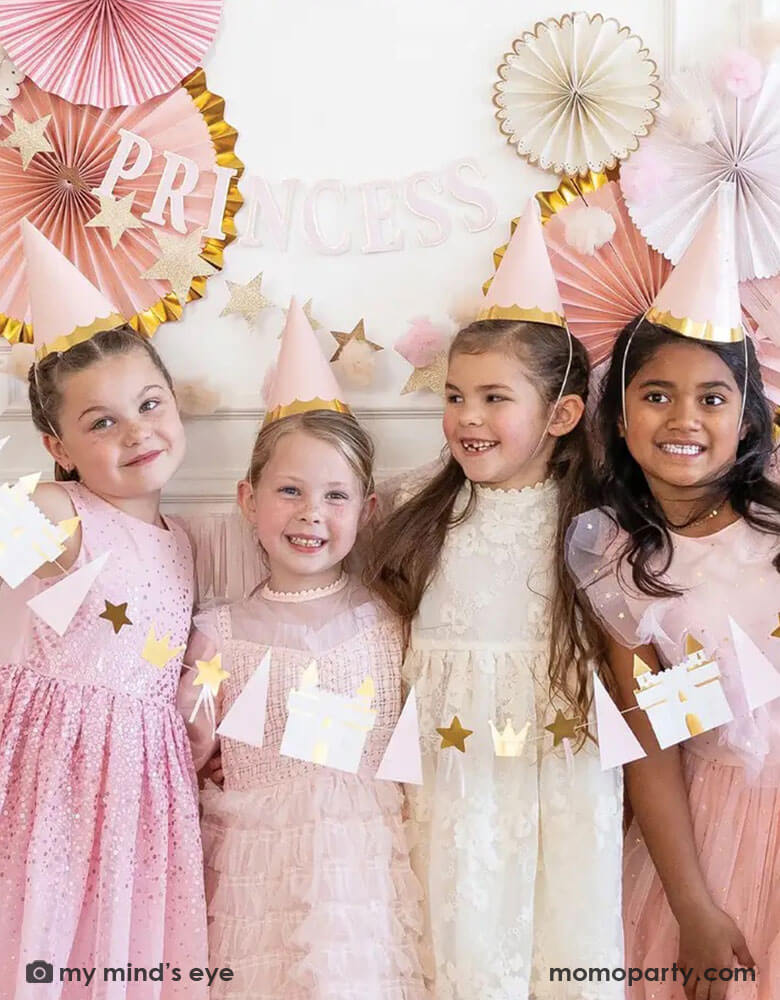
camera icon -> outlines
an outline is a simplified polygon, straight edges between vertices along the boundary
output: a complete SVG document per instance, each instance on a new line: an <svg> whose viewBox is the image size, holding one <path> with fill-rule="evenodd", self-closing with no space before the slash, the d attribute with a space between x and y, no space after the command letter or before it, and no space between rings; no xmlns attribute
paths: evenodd
<svg viewBox="0 0 780 1000"><path fill-rule="evenodd" d="M31 962L26 965L26 981L28 984L35 983L40 983L45 984L54 982L53 967L51 963L41 960Z"/></svg>

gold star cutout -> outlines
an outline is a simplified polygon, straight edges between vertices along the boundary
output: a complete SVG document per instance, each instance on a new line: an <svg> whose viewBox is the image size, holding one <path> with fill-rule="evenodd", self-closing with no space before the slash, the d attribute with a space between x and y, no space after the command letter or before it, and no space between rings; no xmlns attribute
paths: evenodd
<svg viewBox="0 0 780 1000"><path fill-rule="evenodd" d="M216 273L218 269L200 256L203 228L199 228L184 236L175 236L155 230L155 237L162 251L161 255L153 265L140 276L147 278L154 278L166 280L171 284L171 289L181 305L185 304L193 278L197 276L207 277Z"/></svg>
<svg viewBox="0 0 780 1000"><path fill-rule="evenodd" d="M113 627L115 634L118 634L124 625L133 625L132 621L127 616L127 602L116 605L105 599L105 610L97 617L109 621Z"/></svg>
<svg viewBox="0 0 780 1000"><path fill-rule="evenodd" d="M778 613L778 619L779 623L777 628L771 633L771 637L780 639L780 613Z"/></svg>
<svg viewBox="0 0 780 1000"><path fill-rule="evenodd" d="M554 740L554 747L558 746L565 737L571 739L576 738L576 719L569 719L565 717L562 711L557 710L555 719L553 723L545 726L545 730L549 731L553 734Z"/></svg>
<svg viewBox="0 0 780 1000"><path fill-rule="evenodd" d="M170 636L166 635L160 641L156 637L154 625L151 625L147 635L141 655L145 661L160 669L164 669L168 662L176 657L184 648L183 646L175 647L169 647Z"/></svg>
<svg viewBox="0 0 780 1000"><path fill-rule="evenodd" d="M370 341L366 338L363 319L361 319L351 332L347 332L333 331L331 334L339 345L335 353L330 359L331 362L338 361L343 350L350 342L359 342L368 344L375 351L379 351L384 349L380 346Z"/></svg>
<svg viewBox="0 0 780 1000"><path fill-rule="evenodd" d="M312 299L309 299L303 306L303 311L309 322L313 330L323 329L322 324L315 319L312 314ZM283 308L282 310L284 317L285 323L289 312L289 308ZM277 339L281 338L283 332L284 326L278 335Z"/></svg>
<svg viewBox="0 0 780 1000"><path fill-rule="evenodd" d="M222 681L231 675L228 672L222 669L221 654L216 654L210 661L196 661L195 665L199 671L193 682L194 685L208 687L213 696L217 696Z"/></svg>
<svg viewBox="0 0 780 1000"><path fill-rule="evenodd" d="M261 272L244 285L230 281L226 282L230 292L230 298L227 304L221 312L220 316L235 314L241 315L250 325L255 322L261 311L274 305L261 291L263 273Z"/></svg>
<svg viewBox="0 0 780 1000"><path fill-rule="evenodd" d="M2 143L3 146L17 148L21 154L23 171L27 169L33 157L39 152L55 152L44 133L52 116L46 115L30 123L14 111L13 115L14 129Z"/></svg>
<svg viewBox="0 0 780 1000"><path fill-rule="evenodd" d="M449 727L435 729L442 738L440 750L449 747L456 747L461 753L466 753L465 740L474 732L463 728L457 715L455 715Z"/></svg>
<svg viewBox="0 0 780 1000"><path fill-rule="evenodd" d="M100 211L85 224L86 227L100 227L108 229L112 247L115 248L127 230L145 228L145 224L139 219L133 215L131 211L136 192L131 192L121 199L115 199L111 196L98 195L100 203Z"/></svg>
<svg viewBox="0 0 780 1000"><path fill-rule="evenodd" d="M440 352L432 363L426 366L414 369L401 391L401 395L423 390L428 390L439 396L443 396L446 383L446 376L448 364L448 352Z"/></svg>

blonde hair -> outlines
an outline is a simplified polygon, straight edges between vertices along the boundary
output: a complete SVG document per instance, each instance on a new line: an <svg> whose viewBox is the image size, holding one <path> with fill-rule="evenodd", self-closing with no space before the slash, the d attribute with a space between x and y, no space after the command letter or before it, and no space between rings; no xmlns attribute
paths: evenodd
<svg viewBox="0 0 780 1000"><path fill-rule="evenodd" d="M371 438L352 415L325 410L315 410L289 416L273 422L260 429L254 444L246 479L253 487L257 484L263 469L272 457L278 443L284 436L300 431L329 444L335 448L347 462L361 484L364 497L371 495L375 490L373 474L374 448Z"/></svg>

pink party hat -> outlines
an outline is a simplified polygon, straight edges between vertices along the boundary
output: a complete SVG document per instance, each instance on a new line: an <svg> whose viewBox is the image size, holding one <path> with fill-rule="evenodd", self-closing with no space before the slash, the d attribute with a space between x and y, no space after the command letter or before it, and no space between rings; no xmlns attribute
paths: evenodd
<svg viewBox="0 0 780 1000"><path fill-rule="evenodd" d="M342 400L342 392L328 363L320 348L309 321L297 300L292 298L281 340L281 346L274 377L269 390L264 425L294 414L314 410L327 410L350 414L350 408Z"/></svg>
<svg viewBox="0 0 780 1000"><path fill-rule="evenodd" d="M40 360L51 353L65 351L99 333L124 323L124 318L93 284L34 226L25 218L21 222L24 245L36 359Z"/></svg>
<svg viewBox="0 0 780 1000"><path fill-rule="evenodd" d="M689 338L724 343L738 342L744 339L742 323L735 246L735 184L724 182L719 187L715 198L678 263L658 293L646 316L647 320Z"/></svg>
<svg viewBox="0 0 780 1000"><path fill-rule="evenodd" d="M495 274L487 290L477 320L502 319L544 323L566 328L566 323L559 291L544 240L538 206L535 199L531 198L518 221Z"/></svg>

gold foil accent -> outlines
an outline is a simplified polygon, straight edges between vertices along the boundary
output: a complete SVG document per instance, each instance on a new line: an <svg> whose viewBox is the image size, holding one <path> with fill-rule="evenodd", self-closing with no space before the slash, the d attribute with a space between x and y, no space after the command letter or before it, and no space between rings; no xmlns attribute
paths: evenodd
<svg viewBox="0 0 780 1000"><path fill-rule="evenodd" d="M538 192L535 197L541 211L541 219L543 224L564 208L573 203L579 201L586 204L587 196L612 181L618 180L619 172L616 168L600 172L590 171L575 178L568 176L563 178L558 188L552 191L546 191ZM512 232L517 223L517 219L512 221ZM500 251L502 257L505 246Z"/></svg>
<svg viewBox="0 0 780 1000"><path fill-rule="evenodd" d="M224 120L225 106L224 99L208 90L204 68L196 68L181 82L206 124L214 147L216 164L236 170L236 174L230 180L222 222L224 239L207 238L199 254L219 270L224 266L224 248L236 238L235 216L244 201L238 187L238 181L244 171L244 164L234 153L238 132ZM126 322L144 336L151 337L163 322L179 320L184 309L173 293L168 293L148 308L120 322ZM0 334L10 343L33 343L32 324L0 313ZM206 277L196 275L190 286L188 301L201 298L205 295Z"/></svg>
<svg viewBox="0 0 780 1000"><path fill-rule="evenodd" d="M347 414L351 414L350 408L343 402L337 399L327 400L316 397L310 400L295 400L288 404L280 405L271 410L267 411L263 423L264 427L276 421L296 414L320 410L325 410Z"/></svg>
<svg viewBox="0 0 780 1000"><path fill-rule="evenodd" d="M546 312L537 307L525 308L515 305L509 306L493 305L480 310L477 316L477 321L500 319L541 323L566 328L565 319L558 313L553 311Z"/></svg>
<svg viewBox="0 0 780 1000"><path fill-rule="evenodd" d="M685 717L686 726L691 736L695 736L704 732L704 730L701 722L699 716L694 713L688 713Z"/></svg>
<svg viewBox="0 0 780 1000"><path fill-rule="evenodd" d="M662 326L678 334L691 339L725 344L742 342L744 338L744 332L741 325L733 328L713 324L708 321L695 321L686 317L680 318L676 317L669 311L662 311L653 306L646 315L647 321L656 325Z"/></svg>
<svg viewBox="0 0 780 1000"><path fill-rule="evenodd" d="M106 317L98 318L86 326L78 326L69 334L61 336L39 348L36 352L36 360L40 361L50 354L65 351L74 346L90 339L98 333L109 330L121 325L125 322L123 317L118 313L113 313Z"/></svg>

